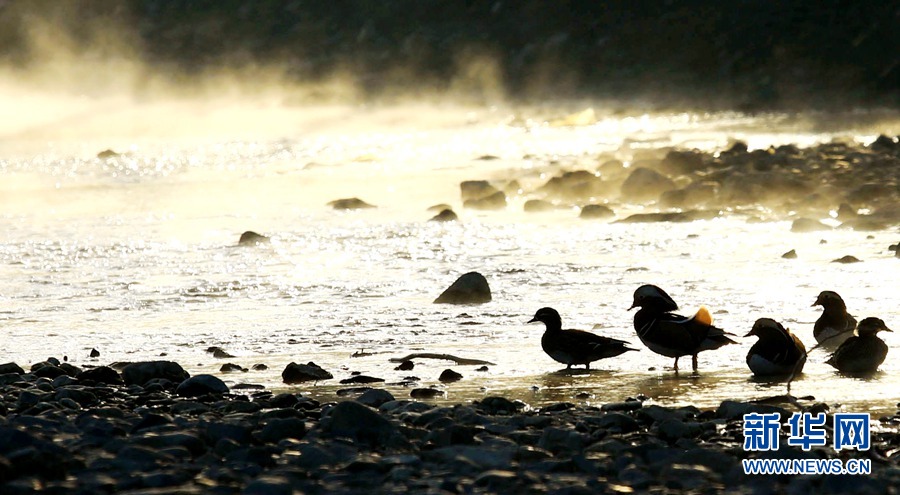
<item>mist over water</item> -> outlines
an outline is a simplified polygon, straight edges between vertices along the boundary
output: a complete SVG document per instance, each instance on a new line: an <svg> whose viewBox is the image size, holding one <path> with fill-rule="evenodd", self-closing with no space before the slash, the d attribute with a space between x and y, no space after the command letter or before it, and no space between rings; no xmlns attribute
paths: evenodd
<svg viewBox="0 0 900 495"><path fill-rule="evenodd" d="M78 366L162 358L176 360L192 373L216 373L231 384L253 383L331 398L352 371L385 378L398 398L409 392L397 383L409 376L387 360L414 352L442 352L494 362L487 372L425 360L411 372L426 387L448 366L464 374L464 381L445 387L448 401L464 401L499 393L537 405L557 401L610 402L643 393L659 403L714 406L725 398L752 399L784 393L784 386L753 382L743 360L752 340L700 355L700 376L673 375L671 361L640 346L628 310L633 289L646 282L664 287L688 314L702 304L710 308L717 325L743 336L758 317L775 317L812 346L812 326L820 310L809 306L821 290L839 291L856 317L879 316L896 331L900 315L894 291L900 265L886 247L897 242L897 227L868 232L845 230L791 234L789 219L773 214L757 224L738 214L688 223L630 224L580 220L575 204L544 213L524 213L523 206L552 177L566 170L594 170L611 158L626 164L676 148L716 153L741 140L751 149L832 142L871 143L878 134L900 134L900 118L888 110L748 114L736 111L655 110L610 99L516 102L492 90L490 64L475 56L460 80L478 79L478 98L455 98L453 92L386 99L366 99L352 77L302 84L266 67L248 71L217 69L185 81L140 62L126 45L110 44L92 61L44 29L41 47L62 48L0 73L0 222L7 236L0 249L0 313L3 327L0 359L25 365L63 354ZM839 376L825 363L827 353L815 351L792 391L850 409L893 410L900 388L900 341L895 334L882 334L892 350L879 373L866 379ZM540 348L541 326L524 324L543 305L559 309L566 328L580 328L631 341L642 350L598 363L590 374L565 374ZM474 269L487 276L495 299L482 306L435 306L431 301L459 275ZM473 178L520 185L501 212L462 209L459 182ZM333 381L288 388L279 375L290 361L315 362L336 375ZM356 196L378 207L359 211L334 211L326 202ZM462 219L457 223L433 223L428 206L449 203ZM272 237L268 245L238 248L237 237L247 229ZM224 362L268 365L268 370L226 374L217 371ZM657 207L612 200L618 219ZM565 118L590 107L594 118L566 126ZM236 357L216 360L205 349L219 345ZM850 253L865 261L847 265L829 262ZM790 248L801 254L795 261L780 258ZM87 358L92 347L102 352L99 359Z"/></svg>

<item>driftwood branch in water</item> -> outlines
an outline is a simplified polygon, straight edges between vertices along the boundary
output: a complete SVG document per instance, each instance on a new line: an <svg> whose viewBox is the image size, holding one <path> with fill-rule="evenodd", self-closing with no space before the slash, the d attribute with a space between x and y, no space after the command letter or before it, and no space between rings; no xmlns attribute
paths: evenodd
<svg viewBox="0 0 900 495"><path fill-rule="evenodd" d="M423 359L431 359L450 360L459 365L494 365L496 364L488 361L474 359L462 358L447 354L425 353L413 353L401 358L391 358L389 362L400 362L407 361L418 358Z"/></svg>

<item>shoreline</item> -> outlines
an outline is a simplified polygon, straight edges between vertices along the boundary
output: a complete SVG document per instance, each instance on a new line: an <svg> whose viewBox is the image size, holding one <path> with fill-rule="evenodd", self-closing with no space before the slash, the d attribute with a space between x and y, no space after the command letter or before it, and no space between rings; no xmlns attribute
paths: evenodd
<svg viewBox="0 0 900 495"><path fill-rule="evenodd" d="M778 413L785 432L787 416L799 409L726 400L714 408L665 407L623 397L596 407L560 402L536 409L500 396L488 396L469 404L440 405L397 397L377 388L349 400L323 403L300 394L252 390L249 395L234 394L209 375L187 376L179 365L142 362L126 367L121 374L105 367L94 368L88 375L68 376L66 364L39 363L31 373L20 373L9 365L0 365L0 490L5 494L34 493L387 493L412 491L434 493L580 493L702 490L705 494L812 490L822 493L858 492L889 493L900 475L900 412L872 419L871 449L834 451L830 444L807 451L782 444L778 451L753 453L743 451L742 415L746 413ZM870 459L872 475L767 476L743 474L740 460L745 459ZM805 411L833 413L829 405L810 402Z"/></svg>

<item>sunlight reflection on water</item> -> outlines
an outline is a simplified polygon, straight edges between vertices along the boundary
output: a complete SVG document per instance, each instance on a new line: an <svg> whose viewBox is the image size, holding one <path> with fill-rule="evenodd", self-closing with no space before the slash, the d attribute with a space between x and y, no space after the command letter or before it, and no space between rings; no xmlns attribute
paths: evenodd
<svg viewBox="0 0 900 495"><path fill-rule="evenodd" d="M893 295L900 265L884 248L897 241L895 231L792 234L786 221L752 224L739 216L682 224L614 224L580 221L571 209L531 215L521 213L522 198L514 199L506 212L460 211L463 221L457 224L426 223L428 206L443 202L459 205L459 180L508 177L505 172L592 162L598 154L682 144L718 148L736 137L757 148L791 141L803 145L834 136L794 129L783 117L762 119L731 115L707 117L684 114L666 117L606 118L583 128L504 125L453 125L422 131L384 129L344 135L333 129L295 139L207 144L141 143L124 147L131 155L102 161L61 146L43 154L2 160L2 224L8 237L0 249L0 290L4 319L3 360L26 364L65 354L78 366L164 357L180 362L191 372L217 372L221 363L268 364L269 370L223 375L231 383L247 382L331 397L353 370L398 382L411 373L430 386L444 368L458 369L465 380L445 387L448 401L463 401L500 393L536 405L555 401L608 402L644 394L659 403L714 406L726 398L748 399L784 393L783 386L752 382L743 360L751 341L701 354L701 375L673 375L669 359L653 354L638 343L628 310L633 290L644 282L665 287L687 312L707 304L720 327L743 336L759 316L778 318L809 344L818 309L809 307L820 290L837 290L857 317L880 315L891 327L900 328L900 310ZM794 383L794 394L887 412L900 400L900 337L886 335L891 350L882 372L867 380L837 376L825 363L826 355L811 355L804 375ZM589 374L565 374L540 348L541 327L524 323L542 305L558 308L566 325L636 342L641 351L602 362ZM481 306L437 306L430 303L459 273L480 270L491 283L495 301ZM418 351L443 352L495 362L486 373L444 362L420 362L412 372L397 371L387 359ZM335 381L291 387L281 384L280 371L290 361L313 361L334 373ZM376 210L337 213L323 206L328 200L356 195L379 206ZM235 247L239 233L249 228L273 237L271 244L248 248ZM215 344L237 357L217 361L204 349ZM849 253L866 260L849 266L828 262ZM780 254L796 248L800 259L784 261ZM408 396L407 388L388 385L395 394ZM375 354L362 358L349 357L361 349ZM90 348L102 351L98 360L87 358ZM486 154L498 160L474 160Z"/></svg>

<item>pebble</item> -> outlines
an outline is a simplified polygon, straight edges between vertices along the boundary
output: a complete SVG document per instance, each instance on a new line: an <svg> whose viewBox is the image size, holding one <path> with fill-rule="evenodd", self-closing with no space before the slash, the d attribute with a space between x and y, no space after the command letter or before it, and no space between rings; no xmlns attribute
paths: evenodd
<svg viewBox="0 0 900 495"><path fill-rule="evenodd" d="M470 404L438 405L394 398L389 392L372 388L353 400L323 404L295 393L260 392L248 397L208 391L196 396L179 396L176 387L207 381L203 374L177 382L159 377L140 384L112 384L65 374L50 380L0 364L14 380L0 379L0 493L59 493L196 494L362 493L569 493L809 493L890 493L900 472L896 454L896 433L888 430L872 437L873 474L862 478L746 477L741 470L742 415L751 412L789 412L774 406L725 400L714 412L693 407L667 407L630 400L608 403L600 408L563 402L536 410L523 403L494 395ZM780 452L766 453L770 458L806 459L860 457L870 458L870 454L818 448L810 453L783 444ZM43 365L62 368L49 360Z"/></svg>

